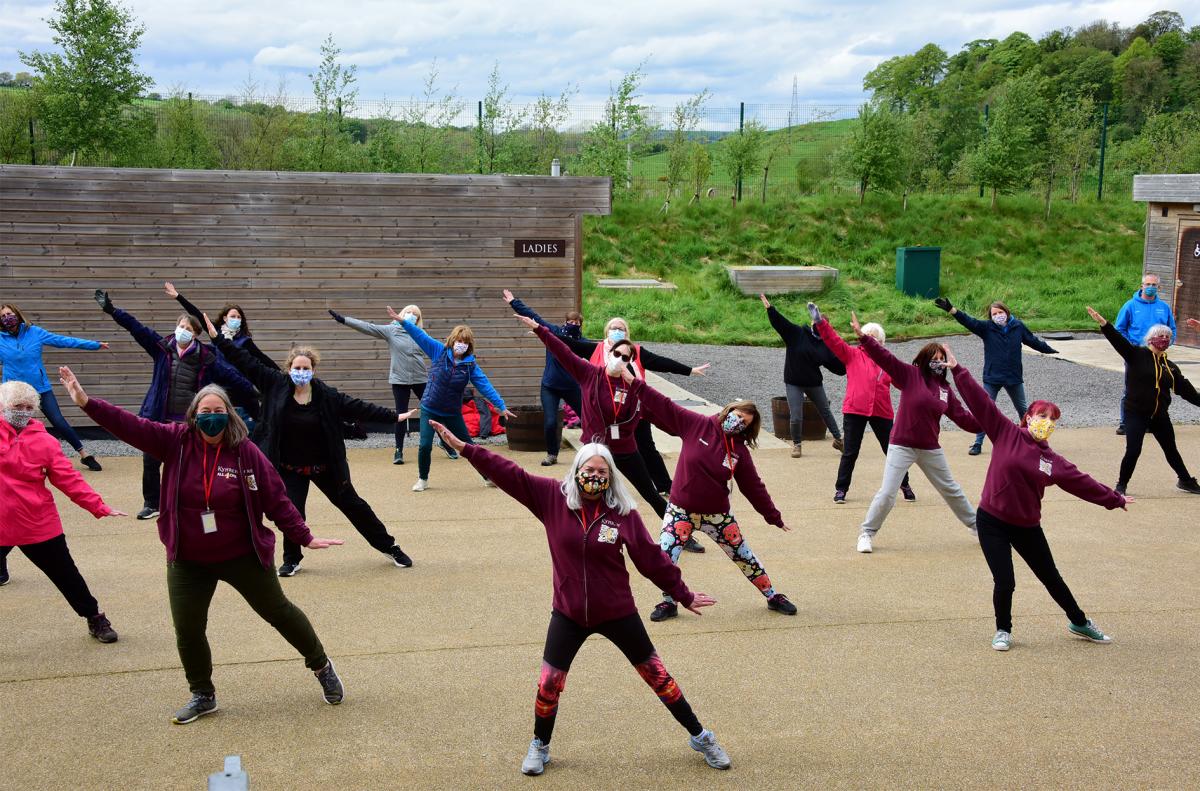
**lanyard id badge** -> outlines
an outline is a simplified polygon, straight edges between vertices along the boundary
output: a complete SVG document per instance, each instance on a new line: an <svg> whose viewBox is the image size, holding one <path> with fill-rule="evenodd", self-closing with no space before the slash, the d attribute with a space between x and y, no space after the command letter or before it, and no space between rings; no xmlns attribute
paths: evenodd
<svg viewBox="0 0 1200 791"><path fill-rule="evenodd" d="M202 529L204 534L212 534L217 532L217 527L215 511L211 509L210 503L212 490L218 470L220 454L220 447L217 451L211 476L209 475L207 467L207 453L208 447L205 443L204 452L204 459L202 469L202 480L204 491L206 508L201 514Z"/></svg>
<svg viewBox="0 0 1200 791"><path fill-rule="evenodd" d="M214 511L208 510L201 513L201 517L203 532L205 534L211 534L217 532L216 516Z"/></svg>
<svg viewBox="0 0 1200 791"><path fill-rule="evenodd" d="M610 430L609 432L610 438L614 440L619 438L619 428L616 424L609 426Z"/></svg>

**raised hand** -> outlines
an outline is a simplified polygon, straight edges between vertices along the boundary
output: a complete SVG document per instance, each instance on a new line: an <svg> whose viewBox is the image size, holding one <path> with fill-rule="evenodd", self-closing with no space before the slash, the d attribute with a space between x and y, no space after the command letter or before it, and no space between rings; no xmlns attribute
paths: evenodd
<svg viewBox="0 0 1200 791"><path fill-rule="evenodd" d="M809 313L812 324L816 324L820 322L822 317L818 307L815 303L810 301L806 306Z"/></svg>
<svg viewBox="0 0 1200 791"><path fill-rule="evenodd" d="M1101 326L1103 326L1108 323L1105 318L1090 306L1087 306L1087 311L1089 315L1095 322Z"/></svg>
<svg viewBox="0 0 1200 791"><path fill-rule="evenodd" d="M104 312L110 315L114 314L115 308L112 302L107 291L97 288L94 292L94 298Z"/></svg>
<svg viewBox="0 0 1200 791"><path fill-rule="evenodd" d="M444 425L435 421L429 421L430 424L438 434L446 445L457 452L461 452L465 447L467 443L459 438ZM509 414L506 409L506 414Z"/></svg>
<svg viewBox="0 0 1200 791"><path fill-rule="evenodd" d="M691 375L696 376L702 376L706 375L708 370L711 366L711 363L704 363L704 364L691 368Z"/></svg>
<svg viewBox="0 0 1200 791"><path fill-rule="evenodd" d="M933 301L935 306L946 312L950 312L954 309L952 303L947 299L943 297L939 297Z"/></svg>
<svg viewBox="0 0 1200 791"><path fill-rule="evenodd" d="M1200 331L1200 319L1194 318L1188 318L1185 322L1187 326L1192 329Z"/></svg>
<svg viewBox="0 0 1200 791"><path fill-rule="evenodd" d="M700 592L695 592L692 604L685 607L690 611L697 615L702 615L700 608L712 606L717 603L715 599L707 594Z"/></svg>
<svg viewBox="0 0 1200 791"><path fill-rule="evenodd" d="M511 304L515 297L512 292L508 289L504 289L502 293L504 299L507 304Z"/></svg>
<svg viewBox="0 0 1200 791"><path fill-rule="evenodd" d="M324 549L333 546L339 546L344 544L343 539L330 539L313 537L306 546L307 548L314 549Z"/></svg>
<svg viewBox="0 0 1200 791"><path fill-rule="evenodd" d="M420 413L420 406L403 413L398 414L397 422L403 422L408 419Z"/></svg>
<svg viewBox="0 0 1200 791"><path fill-rule="evenodd" d="M852 311L851 316L851 327L855 334L861 338L863 334L861 328L861 326L854 311Z"/></svg>
<svg viewBox="0 0 1200 791"><path fill-rule="evenodd" d="M531 331L536 329L539 325L536 321L528 317L515 314L513 315Z"/></svg>
<svg viewBox="0 0 1200 791"><path fill-rule="evenodd" d="M765 294L760 293L759 297L765 309L768 309L772 306Z"/></svg>
<svg viewBox="0 0 1200 791"><path fill-rule="evenodd" d="M329 314L337 323L345 324L345 317L341 314L337 312L332 309L328 309Z"/></svg>
<svg viewBox="0 0 1200 791"><path fill-rule="evenodd" d="M164 291L166 295L172 298L178 298L178 292L174 286L172 282L168 281L164 283Z"/></svg>
<svg viewBox="0 0 1200 791"><path fill-rule="evenodd" d="M106 342L100 342L100 349L103 350L109 350L110 348L110 344Z"/></svg>
<svg viewBox="0 0 1200 791"><path fill-rule="evenodd" d="M89 398L73 372L66 365L59 368L60 381L77 407L82 409L87 405Z"/></svg>
<svg viewBox="0 0 1200 791"><path fill-rule="evenodd" d="M206 328L206 330L210 338L215 339L217 336L218 332L214 325L206 313L204 313L203 318Z"/></svg>
<svg viewBox="0 0 1200 791"><path fill-rule="evenodd" d="M398 321L402 320L400 315L396 313L392 307L389 304L386 308L388 314L391 319Z"/></svg>
<svg viewBox="0 0 1200 791"><path fill-rule="evenodd" d="M951 351L948 345L942 343L942 348L946 357L946 366L949 370L955 368L959 363Z"/></svg>

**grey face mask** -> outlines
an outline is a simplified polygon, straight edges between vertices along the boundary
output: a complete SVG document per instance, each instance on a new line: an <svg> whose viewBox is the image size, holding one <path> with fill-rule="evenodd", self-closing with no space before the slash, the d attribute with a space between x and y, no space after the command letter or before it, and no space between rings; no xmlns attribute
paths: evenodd
<svg viewBox="0 0 1200 791"><path fill-rule="evenodd" d="M35 410L8 409L4 409L3 412L4 419L15 429L19 431L25 428L35 415Z"/></svg>

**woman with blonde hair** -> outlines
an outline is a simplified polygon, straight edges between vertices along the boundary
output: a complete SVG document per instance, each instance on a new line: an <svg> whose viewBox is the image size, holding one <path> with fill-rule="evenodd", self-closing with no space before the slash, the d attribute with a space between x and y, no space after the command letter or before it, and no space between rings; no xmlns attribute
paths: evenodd
<svg viewBox="0 0 1200 791"><path fill-rule="evenodd" d="M192 698L171 717L175 724L185 724L217 711L211 653L206 632L210 604L219 581L230 585L305 658L305 664L317 677L325 703L339 704L345 695L342 683L306 615L285 597L273 569L275 534L262 523L265 516L293 541L316 550L344 543L338 539L315 538L287 496L281 480L266 456L248 437L248 431L223 388L209 384L195 395L180 423L161 423L141 418L103 400L90 398L69 368L62 367L59 376L75 404L117 438L163 461L163 472L159 536L167 553L167 588L178 650Z"/></svg>
<svg viewBox="0 0 1200 791"><path fill-rule="evenodd" d="M387 312L419 346L431 361L427 386L421 398L420 436L418 454L418 478L411 490L418 492L425 491L428 487L434 432L429 420L440 422L464 442L471 443L471 438L462 415L462 397L469 382L483 397L506 417L514 417L474 357L475 340L473 330L468 325L456 325L442 343L431 337L411 318L397 313L388 305ZM485 477L484 483L490 487L490 483Z"/></svg>
<svg viewBox="0 0 1200 791"><path fill-rule="evenodd" d="M400 312L400 319L394 319L389 325L379 325L341 314L331 309L327 311L334 320L366 335L387 341L390 351L389 383L393 394L396 412L408 412L411 394L415 393L418 399L423 396L429 372L429 365L421 348L408 332L402 328L402 319L409 319L420 328L424 328L422 313L418 305L407 305ZM405 463L403 454L407 423L397 422L395 430L395 449L392 464L401 465Z"/></svg>
<svg viewBox="0 0 1200 791"><path fill-rule="evenodd" d="M304 518L310 485L315 485L374 549L388 556L398 568L407 568L413 564L366 501L356 491L351 481L345 445L345 419L359 419L394 423L408 416L346 395L314 376L321 358L314 348L297 346L290 351L284 371L269 368L227 338L216 333L216 327L205 317L210 334L225 357L254 383L262 394L261 416L255 431L256 442L277 469L291 501ZM285 535L283 561L277 573L284 578L298 573L303 556L302 545Z"/></svg>
<svg viewBox="0 0 1200 791"><path fill-rule="evenodd" d="M43 424L32 418L40 404L40 395L32 385L21 381L0 383L0 587L9 583L7 557L14 545L51 580L77 614L87 620L89 634L103 644L115 642L118 637L78 569L70 553L53 495L46 485L47 481L96 518L127 515L108 506L64 456L59 442L48 434Z"/></svg>

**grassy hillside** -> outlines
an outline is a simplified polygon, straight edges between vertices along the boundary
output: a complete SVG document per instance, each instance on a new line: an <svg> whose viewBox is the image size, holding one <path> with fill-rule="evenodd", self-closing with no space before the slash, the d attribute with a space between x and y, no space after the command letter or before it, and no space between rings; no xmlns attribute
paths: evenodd
<svg viewBox="0 0 1200 791"><path fill-rule="evenodd" d="M863 320L882 321L891 338L916 337L962 331L959 324L925 300L906 297L895 289L895 247L913 245L942 246L942 293L959 307L979 316L993 299L1002 299L1035 330L1094 328L1083 308L1089 303L1111 318L1138 285L1142 259L1144 207L1116 194L1106 202L1055 203L1050 221L1044 220L1041 202L1033 196L1002 197L998 210L989 210L986 197L917 195L904 213L893 196L870 195L862 207L847 193L732 207L727 200L715 200L659 215L657 202L620 202L609 217L587 218L584 290L586 332L595 338L608 316L621 315L630 320L636 339L703 343L776 344L757 296L745 296L732 287L721 265L825 264L840 269L838 284L814 299L843 328L853 308ZM614 291L595 287L598 277L658 277L676 284L678 291ZM805 321L805 295L772 297L772 302L789 317Z"/></svg>

